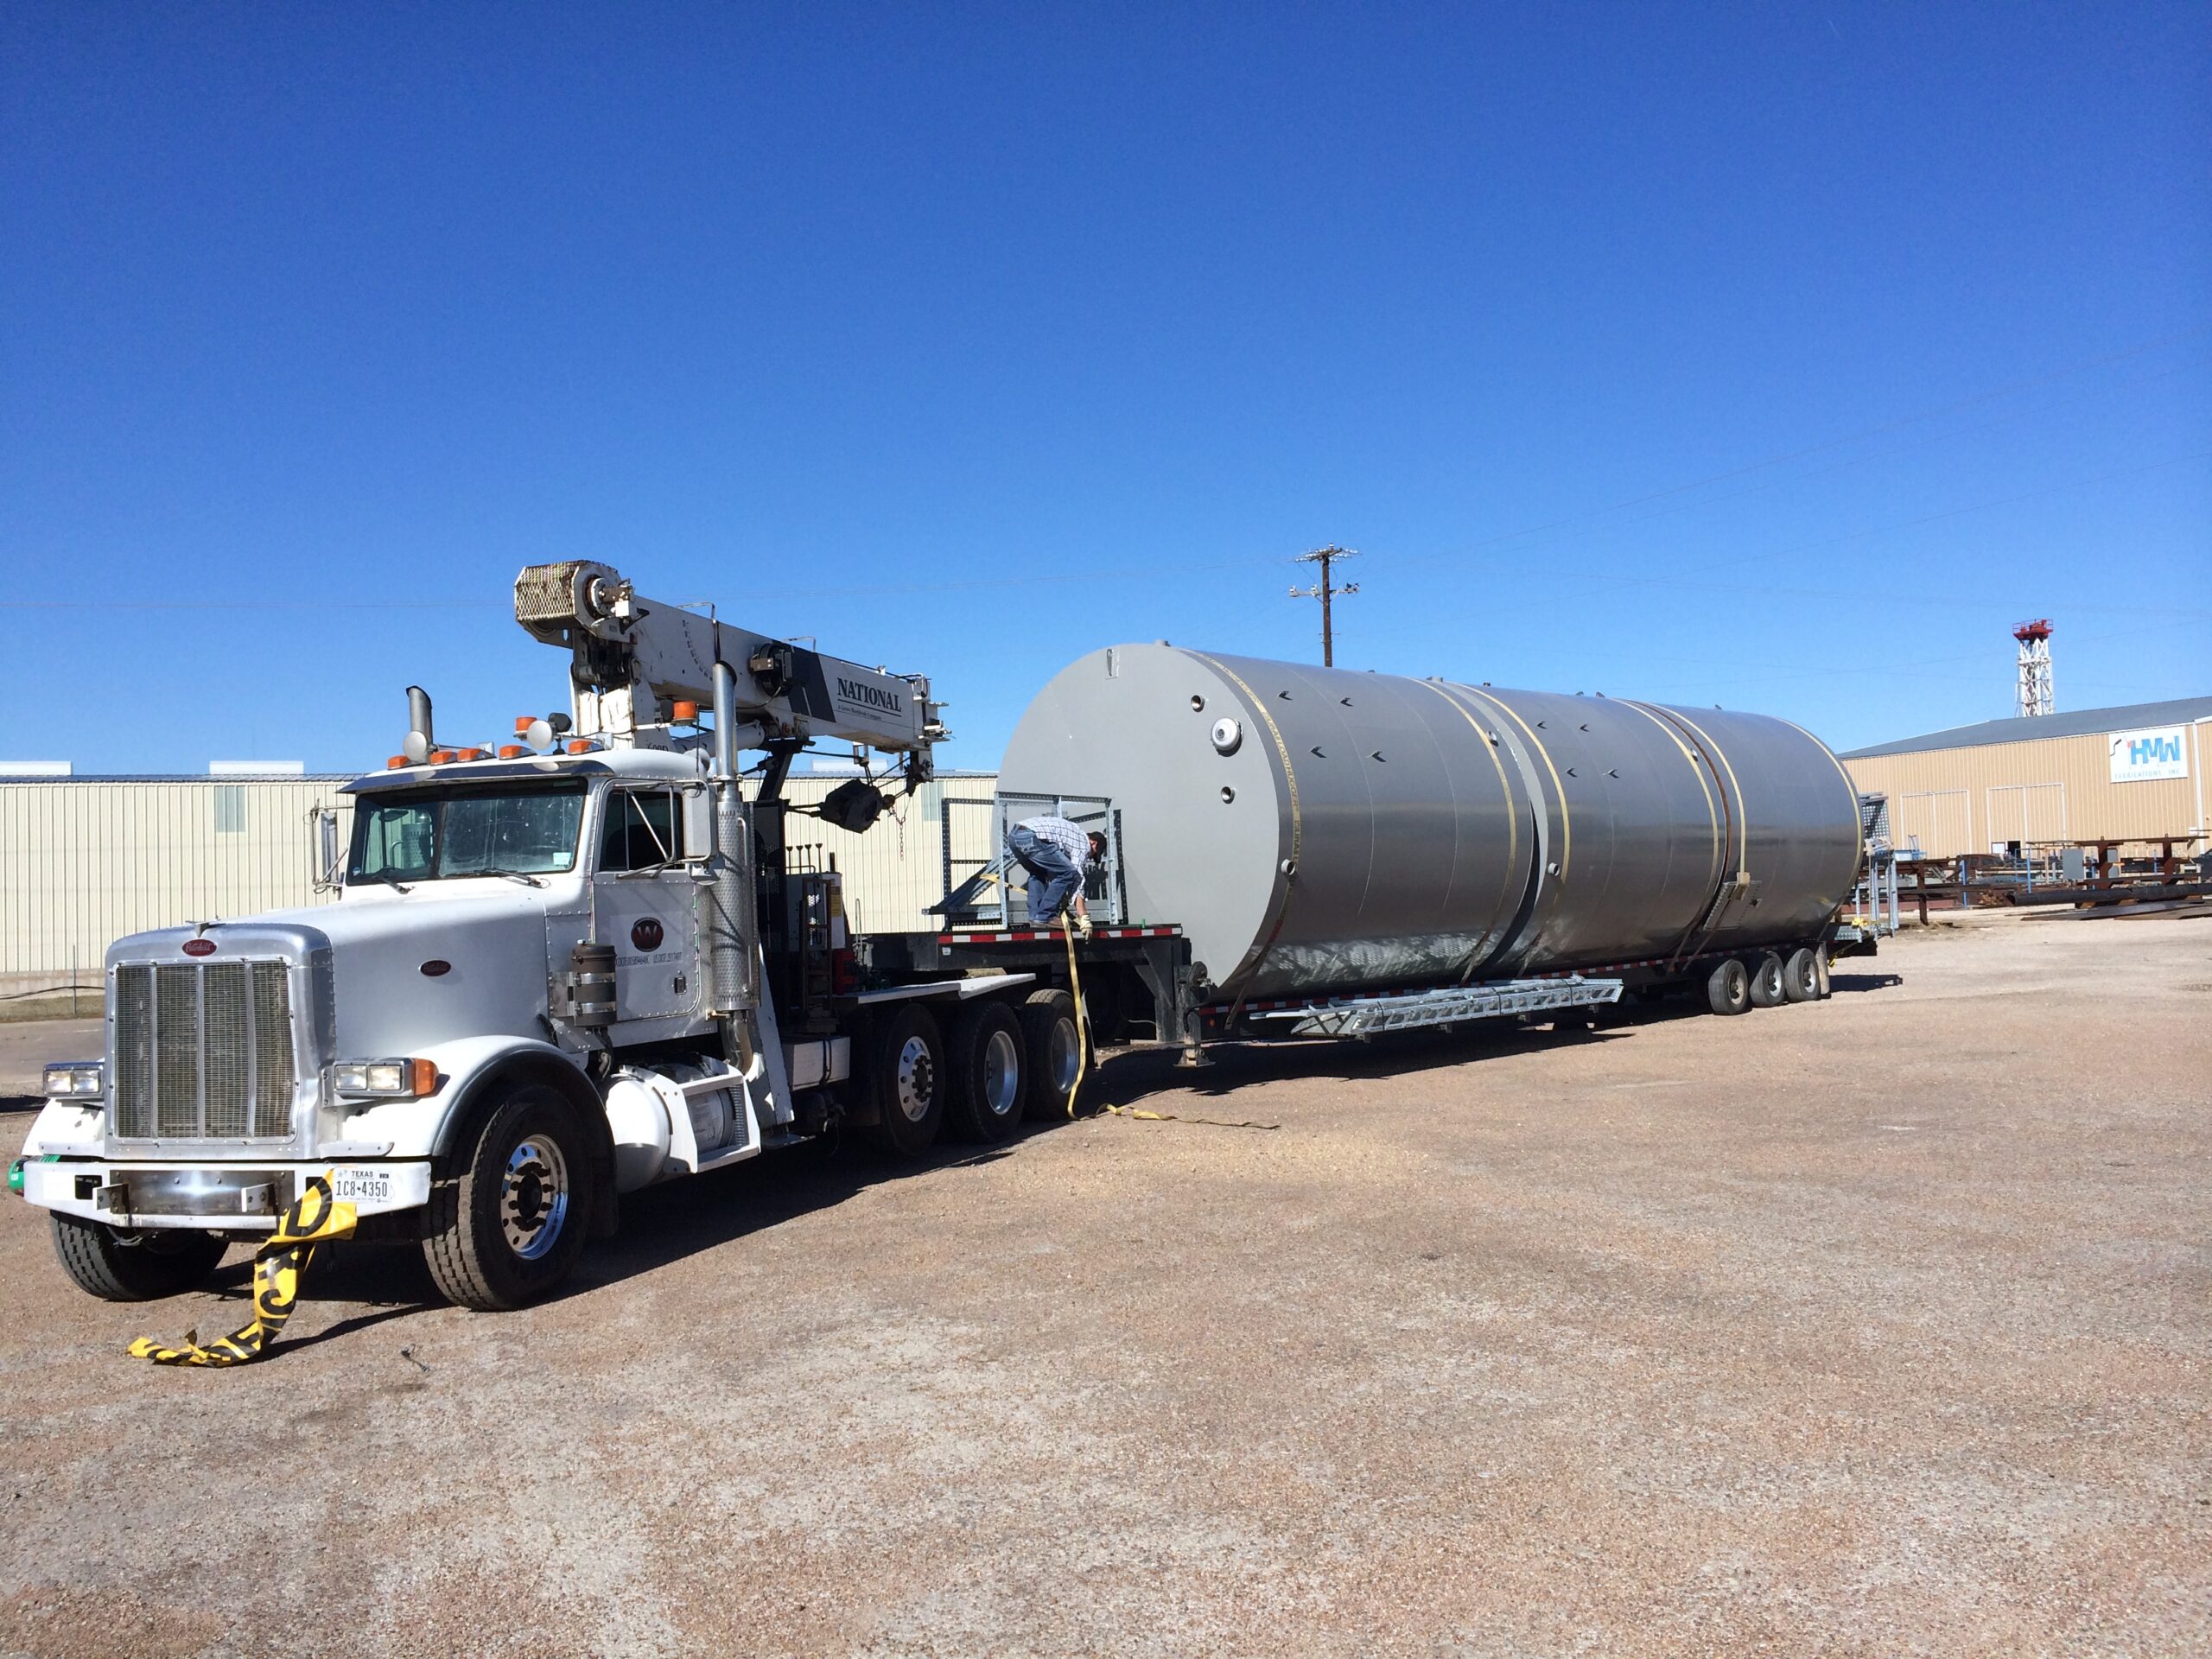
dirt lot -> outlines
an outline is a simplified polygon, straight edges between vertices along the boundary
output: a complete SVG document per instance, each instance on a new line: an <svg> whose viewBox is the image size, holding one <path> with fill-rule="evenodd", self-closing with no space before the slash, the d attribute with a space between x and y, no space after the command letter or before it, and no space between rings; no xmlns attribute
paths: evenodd
<svg viewBox="0 0 2212 1659"><path fill-rule="evenodd" d="M229 1373L162 1371L124 1357L130 1337L225 1329L244 1318L242 1250L216 1293L134 1309L92 1303L65 1286L36 1211L0 1205L8 1523L0 1549L0 1649L66 1654L1098 1653L2201 1653L2212 1649L2211 922L2008 920L1907 939L1840 975L1833 1001L1740 1018L1649 1018L1580 1038L1532 1033L1231 1057L1195 1088L1148 1055L1109 1067L1109 1097L1276 1131L1097 1118L904 1174L850 1154L787 1154L640 1201L574 1295L525 1314L481 1317L435 1306L414 1256L359 1248L319 1265L289 1339L264 1364Z"/></svg>

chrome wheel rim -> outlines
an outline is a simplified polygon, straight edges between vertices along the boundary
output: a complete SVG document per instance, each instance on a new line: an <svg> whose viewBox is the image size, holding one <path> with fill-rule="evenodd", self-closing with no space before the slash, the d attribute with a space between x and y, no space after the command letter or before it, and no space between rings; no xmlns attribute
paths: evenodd
<svg viewBox="0 0 2212 1659"><path fill-rule="evenodd" d="M897 1106L909 1122L919 1123L926 1117L936 1096L935 1065L926 1039L918 1035L908 1038L899 1051L896 1069Z"/></svg>
<svg viewBox="0 0 2212 1659"><path fill-rule="evenodd" d="M993 1117L1007 1117L1014 1112L1020 1091L1020 1065L1018 1046L1008 1033L1002 1030L992 1033L982 1056L982 1079L985 1107Z"/></svg>
<svg viewBox="0 0 2212 1659"><path fill-rule="evenodd" d="M503 1176L500 1203L500 1220L504 1236L515 1255L526 1262L540 1259L552 1249L563 1230L570 1198L570 1182L561 1147L549 1138L535 1135L517 1145L507 1160Z"/></svg>

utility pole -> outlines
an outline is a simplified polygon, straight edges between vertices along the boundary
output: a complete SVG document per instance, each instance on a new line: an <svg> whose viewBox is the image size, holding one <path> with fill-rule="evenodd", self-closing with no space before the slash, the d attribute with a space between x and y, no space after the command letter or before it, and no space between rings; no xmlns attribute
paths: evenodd
<svg viewBox="0 0 2212 1659"><path fill-rule="evenodd" d="M1357 593L1359 586L1356 582L1332 587L1332 562L1357 556L1356 550L1332 545L1299 556L1292 562L1319 564L1320 578L1317 584L1308 588L1291 587L1288 595L1294 599L1319 597L1321 605L1324 666L1333 666L1332 597Z"/></svg>

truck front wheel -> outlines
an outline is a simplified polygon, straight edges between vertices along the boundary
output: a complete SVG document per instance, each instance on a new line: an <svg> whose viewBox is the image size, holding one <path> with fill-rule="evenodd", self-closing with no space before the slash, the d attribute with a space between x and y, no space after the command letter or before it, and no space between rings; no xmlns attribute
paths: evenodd
<svg viewBox="0 0 2212 1659"><path fill-rule="evenodd" d="M56 1254L68 1275L82 1291L103 1300L121 1302L151 1300L179 1294L200 1285L219 1265L227 1247L222 1238L201 1231L160 1230L124 1236L108 1226L51 1212L51 1231Z"/></svg>
<svg viewBox="0 0 2212 1659"><path fill-rule="evenodd" d="M510 1311L544 1297L569 1275L582 1254L588 1225L589 1166L584 1139L568 1101L550 1087L527 1084L505 1092L474 1135L457 1143L440 1163L433 1180L423 1249L428 1267L441 1292L456 1305L480 1311Z"/></svg>

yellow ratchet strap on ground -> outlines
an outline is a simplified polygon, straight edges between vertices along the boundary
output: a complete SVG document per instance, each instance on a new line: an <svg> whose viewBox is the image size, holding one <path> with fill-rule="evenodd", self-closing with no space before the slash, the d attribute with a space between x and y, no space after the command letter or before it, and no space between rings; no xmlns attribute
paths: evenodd
<svg viewBox="0 0 2212 1659"><path fill-rule="evenodd" d="M1091 1039L1076 957L1072 923L1065 930L1071 988L1075 1007L1078 1051L1078 1071L1069 1091L1066 1109L1069 1118L1074 1118L1077 1095L1086 1072ZM1160 1113L1107 1103L1102 1109L1106 1113L1137 1120L1268 1131L1280 1129L1281 1124L1250 1122L1234 1122Z"/></svg>
<svg viewBox="0 0 2212 1659"><path fill-rule="evenodd" d="M254 1320L242 1329L202 1347L194 1331L187 1332L182 1347L165 1347L149 1338L139 1338L130 1344L129 1354L159 1364L222 1367L251 1362L266 1353L296 1305L299 1282L319 1243L348 1236L359 1222L356 1206L334 1201L328 1176L310 1177L306 1192L284 1212L270 1237L256 1250L253 1274Z"/></svg>

